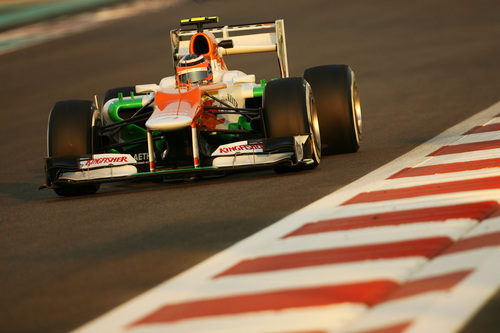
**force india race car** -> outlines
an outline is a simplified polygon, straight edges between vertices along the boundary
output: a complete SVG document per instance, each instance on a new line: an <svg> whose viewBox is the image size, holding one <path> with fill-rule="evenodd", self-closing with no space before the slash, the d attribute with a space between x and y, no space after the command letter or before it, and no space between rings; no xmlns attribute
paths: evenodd
<svg viewBox="0 0 500 333"><path fill-rule="evenodd" d="M158 84L147 84L111 89L105 95L101 106L95 96L93 101L71 100L57 102L50 113L47 133L46 184L41 188L52 188L58 195L67 196L96 193L101 183L150 177L183 179L207 175L225 174L229 171L261 167L273 168L278 171L313 169L320 163L321 155L358 151L361 131L361 110L354 73L348 65L328 65L308 68L302 77L289 77L284 25L283 21L227 26L203 27L220 21L217 16L181 20L180 28L170 32L175 75L163 78ZM255 83L255 77L238 70L230 70L225 66L224 55L276 51L281 78Z"/></svg>

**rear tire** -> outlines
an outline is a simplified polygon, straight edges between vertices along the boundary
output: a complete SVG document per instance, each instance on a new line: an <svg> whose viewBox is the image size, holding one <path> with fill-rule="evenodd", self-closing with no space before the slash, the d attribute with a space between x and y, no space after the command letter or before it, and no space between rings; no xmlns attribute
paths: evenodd
<svg viewBox="0 0 500 333"><path fill-rule="evenodd" d="M287 137L299 135L306 135L310 134L312 139L310 145L304 153L305 156L312 156L313 163L306 165L298 165L292 169L313 169L320 163L321 153L320 149L321 145L320 133L316 108L310 85L302 78L285 78L271 81L266 85L264 93L263 109L264 123L267 137ZM282 168L277 168L277 171L288 171Z"/></svg>
<svg viewBox="0 0 500 333"><path fill-rule="evenodd" d="M322 147L322 152L327 155L331 154L356 152L359 148L360 144L361 130L361 109L357 87L354 73L348 65L326 65L307 69L304 73L304 78L311 86L316 101L320 127Z"/></svg>
<svg viewBox="0 0 500 333"><path fill-rule="evenodd" d="M57 102L54 106L49 117L47 146L48 150L48 156L52 158L77 157L83 155L91 155L94 151L94 107L91 101L73 100ZM68 184L60 185L53 190L60 196L72 196L96 193L100 184L90 183L73 185Z"/></svg>

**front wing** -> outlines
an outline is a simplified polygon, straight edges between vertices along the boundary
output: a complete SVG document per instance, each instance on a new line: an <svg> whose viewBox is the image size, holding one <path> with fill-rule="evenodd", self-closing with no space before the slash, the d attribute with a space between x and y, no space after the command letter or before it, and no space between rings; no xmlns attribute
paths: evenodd
<svg viewBox="0 0 500 333"><path fill-rule="evenodd" d="M221 146L212 154L212 165L208 166L179 168L175 169L159 169L147 172L138 172L137 161L129 154L112 153L88 155L69 158L45 158L46 184L39 188L56 188L60 186L75 184L114 182L148 178L181 179L190 177L224 175L226 173L234 171L241 171L258 168L268 168L282 165L289 166L314 164L311 152L311 135L299 135L291 137L264 139L253 142L241 142L236 144Z"/></svg>

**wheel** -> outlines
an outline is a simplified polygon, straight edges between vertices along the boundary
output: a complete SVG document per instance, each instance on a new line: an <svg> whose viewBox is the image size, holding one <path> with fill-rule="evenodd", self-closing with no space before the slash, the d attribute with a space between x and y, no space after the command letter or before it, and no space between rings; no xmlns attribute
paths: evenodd
<svg viewBox="0 0 500 333"><path fill-rule="evenodd" d="M313 160L313 164L297 166L295 169L311 169L316 167L320 163L321 153L320 149L321 145L320 131L315 104L310 85L302 78L285 78L271 81L266 85L264 93L263 109L264 125L267 137L285 137L310 134L312 138L311 143L304 152L304 156L311 156ZM280 171L279 167L276 171Z"/></svg>
<svg viewBox="0 0 500 333"><path fill-rule="evenodd" d="M47 136L47 144L48 156L53 158L64 157L75 157L94 153L94 130L95 112L92 102L79 100L69 100L67 101L61 101L56 103L50 113ZM53 189L59 196L71 196L95 193L99 189L99 184L89 183L90 184L66 185L61 185Z"/></svg>
<svg viewBox="0 0 500 333"><path fill-rule="evenodd" d="M111 99L118 98L119 94L122 93L124 97L125 96L131 96L131 95L136 93L135 86L123 86L125 87L120 87L111 89L106 92L103 101L103 106L108 101Z"/></svg>
<svg viewBox="0 0 500 333"><path fill-rule="evenodd" d="M361 110L358 91L354 73L348 65L326 65L307 69L304 73L304 78L311 86L316 103L321 135L322 149L323 154L327 154L348 153L355 152L359 149L362 125Z"/></svg>

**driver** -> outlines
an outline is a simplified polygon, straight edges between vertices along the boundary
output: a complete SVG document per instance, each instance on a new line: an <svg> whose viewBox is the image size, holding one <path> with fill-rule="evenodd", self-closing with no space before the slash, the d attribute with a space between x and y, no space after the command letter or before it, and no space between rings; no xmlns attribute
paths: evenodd
<svg viewBox="0 0 500 333"><path fill-rule="evenodd" d="M187 54L179 61L176 67L177 82L180 87L189 87L193 85L207 84L212 83L213 79L212 70L209 62L204 56L193 54Z"/></svg>

